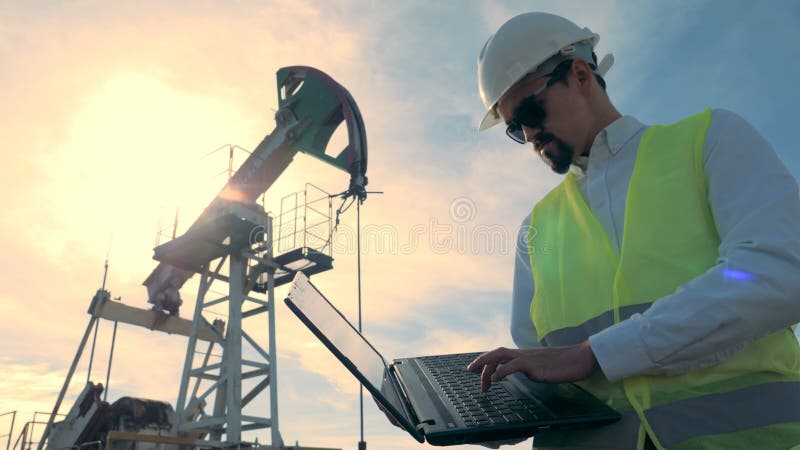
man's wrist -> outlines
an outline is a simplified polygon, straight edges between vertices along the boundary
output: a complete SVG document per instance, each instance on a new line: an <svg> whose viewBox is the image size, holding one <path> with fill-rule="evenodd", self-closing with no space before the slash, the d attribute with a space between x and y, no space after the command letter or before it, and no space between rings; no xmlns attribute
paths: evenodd
<svg viewBox="0 0 800 450"><path fill-rule="evenodd" d="M615 382L634 375L645 373L655 367L646 349L639 333L639 325L634 316L592 335L588 340L600 368L608 381Z"/></svg>
<svg viewBox="0 0 800 450"><path fill-rule="evenodd" d="M588 339L580 344L581 350L585 356L586 360L591 368L592 373L599 368L599 364L592 348Z"/></svg>

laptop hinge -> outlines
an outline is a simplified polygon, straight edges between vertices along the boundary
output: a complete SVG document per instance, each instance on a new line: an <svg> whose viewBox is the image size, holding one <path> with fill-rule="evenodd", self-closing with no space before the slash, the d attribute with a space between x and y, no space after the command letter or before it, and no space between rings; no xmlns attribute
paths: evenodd
<svg viewBox="0 0 800 450"><path fill-rule="evenodd" d="M415 421L417 430L422 431L424 426L431 426L436 424L435 418L417 416L422 412L421 408L417 408L411 397L405 389L403 376L401 371L397 369L396 365L403 364L403 361L396 361L391 364L391 369L395 378L396 384L401 391L404 405L410 412Z"/></svg>
<svg viewBox="0 0 800 450"><path fill-rule="evenodd" d="M394 361L389 366L391 375L393 379L393 385L400 391L398 396L400 399L403 407L407 416L411 418L415 424L420 424L422 422L416 413L410 401L410 398L403 385L399 370L397 370L396 365L401 362ZM415 426L419 429L419 425Z"/></svg>
<svg viewBox="0 0 800 450"><path fill-rule="evenodd" d="M427 425L431 426L435 425L435 420L431 419L429 419L425 421L420 423L416 426L416 429L420 431L424 431L424 427Z"/></svg>

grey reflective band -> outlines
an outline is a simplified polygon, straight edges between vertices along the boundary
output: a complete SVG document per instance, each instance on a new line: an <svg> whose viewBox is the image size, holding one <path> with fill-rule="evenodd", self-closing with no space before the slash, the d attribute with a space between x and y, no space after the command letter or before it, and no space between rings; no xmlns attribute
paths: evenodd
<svg viewBox="0 0 800 450"><path fill-rule="evenodd" d="M780 423L795 422L800 426L800 382L776 382L757 385L725 393L707 395L683 400L652 408L645 412L646 417L662 446L671 447L681 442L704 435L731 433Z"/></svg>
<svg viewBox="0 0 800 450"><path fill-rule="evenodd" d="M624 450L636 450L640 423L640 419L635 411L631 410L622 414L622 420L609 424L595 427L558 430L551 430L534 437L534 448L549 447L573 447Z"/></svg>
<svg viewBox="0 0 800 450"><path fill-rule="evenodd" d="M543 337L540 342L544 345L549 346L561 346L578 344L585 341L592 335L614 325L614 310L609 310L577 326L563 328L552 331ZM647 310L653 303L643 303L641 304L625 306L620 308L620 319L623 320L637 313L641 313Z"/></svg>

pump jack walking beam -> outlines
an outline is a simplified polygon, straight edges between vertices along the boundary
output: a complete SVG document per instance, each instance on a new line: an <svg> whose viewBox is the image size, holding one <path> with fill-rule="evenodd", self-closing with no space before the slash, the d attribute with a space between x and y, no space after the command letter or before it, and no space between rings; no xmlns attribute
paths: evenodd
<svg viewBox="0 0 800 450"><path fill-rule="evenodd" d="M308 154L351 174L350 189L362 198L366 195L367 144L364 124L355 101L346 89L330 77L317 69L301 66L281 68L277 73L279 108L275 115L276 128L266 136L218 194L189 228L189 232L212 218L221 211L228 202L252 203L271 186L278 177L289 165L298 151ZM159 295L171 288L178 289L197 271L178 268L162 262L153 271L143 283L147 288L149 302L157 304ZM333 134L343 121L347 129L349 143L334 158L326 153L328 144Z"/></svg>

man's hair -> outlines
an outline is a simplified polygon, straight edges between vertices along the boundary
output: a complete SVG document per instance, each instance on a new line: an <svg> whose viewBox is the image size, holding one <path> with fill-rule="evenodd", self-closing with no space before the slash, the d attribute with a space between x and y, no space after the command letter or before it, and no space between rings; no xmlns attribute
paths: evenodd
<svg viewBox="0 0 800 450"><path fill-rule="evenodd" d="M599 74L595 73L595 77L598 82L604 91L606 91L606 83L605 81ZM597 60L597 56L595 52L593 50L592 53L591 53L594 65L593 69L596 69L598 64Z"/></svg>
<svg viewBox="0 0 800 450"><path fill-rule="evenodd" d="M568 60L561 61L551 73L560 78L558 81L568 85L568 81L565 75L569 70L576 59L566 59ZM603 78L598 74L593 72L598 83L605 93L606 90L606 84ZM592 52L593 63L587 61L587 63L593 71L597 69L597 59L596 54Z"/></svg>

